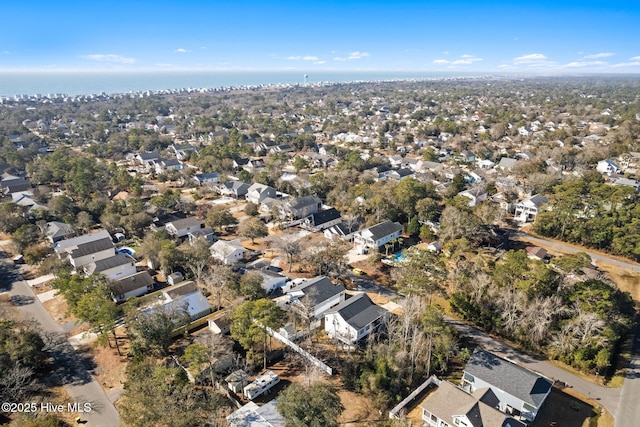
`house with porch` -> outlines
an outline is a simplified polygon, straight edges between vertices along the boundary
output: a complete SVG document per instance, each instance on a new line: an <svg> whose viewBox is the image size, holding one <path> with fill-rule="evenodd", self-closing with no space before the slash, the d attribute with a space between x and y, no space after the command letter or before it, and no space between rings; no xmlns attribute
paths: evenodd
<svg viewBox="0 0 640 427"><path fill-rule="evenodd" d="M333 226L341 223L342 221L341 215L339 211L332 207L332 208L320 211L306 217L302 225L302 227L315 232L324 230Z"/></svg>
<svg viewBox="0 0 640 427"><path fill-rule="evenodd" d="M260 205L265 198L277 199L276 190L272 187L258 183L254 183L248 188L245 196L246 200L255 204Z"/></svg>
<svg viewBox="0 0 640 427"><path fill-rule="evenodd" d="M119 303L123 302L129 299L129 298L141 296L154 289L154 280L147 271L142 271L137 273L124 277L116 281L112 281L108 285L112 295L114 302Z"/></svg>
<svg viewBox="0 0 640 427"><path fill-rule="evenodd" d="M236 239L231 241L219 240L214 243L210 246L211 256L216 259L228 265L234 264L242 260L246 251L239 240Z"/></svg>
<svg viewBox="0 0 640 427"><path fill-rule="evenodd" d="M337 285L333 284L326 276L317 276L317 277L300 282L284 288L285 296L283 300L285 308L291 308L295 310L304 317L315 322L315 328L320 326L320 321L328 310L344 301L345 297L345 288L342 284Z"/></svg>
<svg viewBox="0 0 640 427"><path fill-rule="evenodd" d="M281 213L284 217L292 219L301 219L318 212L322 204L321 199L312 195L310 195L288 200L280 206Z"/></svg>
<svg viewBox="0 0 640 427"><path fill-rule="evenodd" d="M364 293L360 293L347 299L331 309L325 315L324 327L329 337L337 339L347 345L353 346L360 342L369 335L380 329L386 322L388 312L383 308L373 303L369 297Z"/></svg>
<svg viewBox="0 0 640 427"><path fill-rule="evenodd" d="M377 250L385 244L401 236L402 230L402 224L388 220L355 233L354 234L354 244L363 254L369 249L373 249Z"/></svg>
<svg viewBox="0 0 640 427"><path fill-rule="evenodd" d="M165 223L165 230L168 234L177 238L181 238L186 236L190 233L204 228L204 222L196 217L195 216L187 217L186 218L178 219Z"/></svg>
<svg viewBox="0 0 640 427"><path fill-rule="evenodd" d="M515 220L523 223L535 221L537 214L540 213L542 206L548 203L549 199L543 195L537 194L528 198L517 203L515 206L514 218Z"/></svg>
<svg viewBox="0 0 640 427"><path fill-rule="evenodd" d="M551 392L553 382L545 377L489 352L480 349L476 349L465 366L461 385L462 389L471 394L476 393L489 389L493 395L492 402L494 407L503 413L530 422L534 421L540 409Z"/></svg>
<svg viewBox="0 0 640 427"><path fill-rule="evenodd" d="M83 268L85 275L101 274L111 280L117 280L132 275L136 273L135 259L125 254L119 253L119 254L106 258L94 261L85 265Z"/></svg>
<svg viewBox="0 0 640 427"><path fill-rule="evenodd" d="M491 389L479 389L472 393L466 391L447 381L441 381L436 390L421 403L423 425L433 427L527 427L524 423L500 411L496 408L498 401Z"/></svg>

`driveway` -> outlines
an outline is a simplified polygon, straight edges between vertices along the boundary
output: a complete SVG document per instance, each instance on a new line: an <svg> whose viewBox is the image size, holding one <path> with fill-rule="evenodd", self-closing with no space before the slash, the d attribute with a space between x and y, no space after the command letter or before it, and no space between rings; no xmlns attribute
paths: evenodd
<svg viewBox="0 0 640 427"><path fill-rule="evenodd" d="M70 344L61 325L56 323L36 296L31 287L20 275L18 269L7 260L6 256L2 256L0 260L0 281L7 287L9 296L29 303L17 305L18 309L27 319L31 318L40 324L42 336L47 350L54 360L54 371L49 379L54 383L63 384L71 399L67 404L90 404L91 412L78 413L88 426L105 427L116 427L120 425L120 417L114 406L98 383L91 375L92 362L90 358L77 353Z"/></svg>

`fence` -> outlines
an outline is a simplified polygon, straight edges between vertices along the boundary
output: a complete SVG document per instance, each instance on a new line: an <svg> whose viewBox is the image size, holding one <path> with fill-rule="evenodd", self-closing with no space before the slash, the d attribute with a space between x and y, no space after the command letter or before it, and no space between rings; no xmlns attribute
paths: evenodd
<svg viewBox="0 0 640 427"><path fill-rule="evenodd" d="M303 349L295 343L291 341L277 332L268 327L265 327L268 333L279 341L288 346L309 360L315 365L322 370L332 376L332 368L327 365Z"/></svg>

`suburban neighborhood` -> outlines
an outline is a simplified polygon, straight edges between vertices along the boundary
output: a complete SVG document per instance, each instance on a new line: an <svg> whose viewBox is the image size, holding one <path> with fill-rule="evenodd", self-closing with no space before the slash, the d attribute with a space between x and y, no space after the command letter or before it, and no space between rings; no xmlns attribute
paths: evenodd
<svg viewBox="0 0 640 427"><path fill-rule="evenodd" d="M3 401L87 402L97 409L86 413L34 414L2 409L0 424L18 425L59 415L61 422L73 423L78 415L90 425L269 426L311 425L301 413L312 414L322 426L357 425L456 427L624 426L634 413L627 403L637 401L633 371L636 304L640 301L639 228L640 105L637 80L576 78L516 79L502 78L297 85L263 89L193 90L83 97L3 98L0 107L0 178L1 322L0 358L8 360L0 381ZM92 387L91 399L76 387Z"/></svg>

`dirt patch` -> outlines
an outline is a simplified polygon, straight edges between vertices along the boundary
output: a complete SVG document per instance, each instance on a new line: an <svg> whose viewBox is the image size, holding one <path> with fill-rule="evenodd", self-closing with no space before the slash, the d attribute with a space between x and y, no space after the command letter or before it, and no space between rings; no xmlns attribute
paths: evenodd
<svg viewBox="0 0 640 427"><path fill-rule="evenodd" d="M339 389L338 394L345 409L339 418L340 425L345 427L368 426L376 425L382 421L388 419L385 415L385 413L380 411L369 398L360 394L342 389Z"/></svg>
<svg viewBox="0 0 640 427"><path fill-rule="evenodd" d="M118 354L117 349L108 347L92 346L90 349L95 364L94 375L96 379L107 393L115 389L122 387L126 379L126 370L129 359L125 356L129 352L128 345L128 340L124 340L125 332L121 327L117 332L118 340L122 356ZM110 339L113 346L114 344L112 335Z"/></svg>
<svg viewBox="0 0 640 427"><path fill-rule="evenodd" d="M52 317L57 323L65 323L74 321L78 320L72 315L67 313L68 311L68 305L65 298L59 295L49 300L44 302L43 305Z"/></svg>
<svg viewBox="0 0 640 427"><path fill-rule="evenodd" d="M619 267L614 267L604 263L599 264L601 270L607 273L609 277L621 291L630 293L633 299L636 303L640 303L640 274L628 271Z"/></svg>

